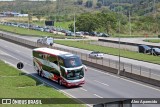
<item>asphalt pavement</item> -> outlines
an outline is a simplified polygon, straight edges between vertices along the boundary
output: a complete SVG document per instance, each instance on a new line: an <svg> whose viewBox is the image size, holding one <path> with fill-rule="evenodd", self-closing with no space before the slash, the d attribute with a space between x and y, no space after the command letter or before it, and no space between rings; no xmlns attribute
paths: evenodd
<svg viewBox="0 0 160 107"><path fill-rule="evenodd" d="M135 60L127 58L120 57L120 61L124 63L130 64L138 66L146 67L147 68L154 69L158 71L159 71L160 65L146 62ZM79 52L81 52L87 54L91 53L92 52L87 50L76 48L70 47L58 44L54 44L54 46L57 46L63 49L73 50ZM34 41L36 42L39 37L32 37L24 36L20 36L16 34L12 34L7 32L0 31L0 33L8 34L13 36L16 37L22 38L27 40ZM141 41L145 38L122 38L121 41L122 41L134 42L132 41L137 42L135 41L139 42ZM117 56L105 54L104 57L105 58L107 58L115 61L119 61L119 57ZM106 38L108 39L115 40L119 40L116 38ZM95 38L94 36L93 38Z"/></svg>
<svg viewBox="0 0 160 107"><path fill-rule="evenodd" d="M33 69L32 62L32 50L25 47L20 46L6 41L0 39L0 59L4 60L14 66L19 62L23 62L25 66L24 67L23 71L27 72L27 73L31 74L40 79L46 83L51 84L51 86L56 88L66 94L72 97L79 98L160 98L160 89L159 87L155 87L136 81L128 79L111 74L102 72L101 70L95 69L91 67L88 67L88 71L86 73L85 71L85 76L86 82L82 87L70 88L69 89L62 86L60 86L56 83L44 78L38 77L36 73ZM133 107L159 107L160 105L158 104L154 104L156 105L133 105ZM62 47L66 48L63 46L62 46Z"/></svg>

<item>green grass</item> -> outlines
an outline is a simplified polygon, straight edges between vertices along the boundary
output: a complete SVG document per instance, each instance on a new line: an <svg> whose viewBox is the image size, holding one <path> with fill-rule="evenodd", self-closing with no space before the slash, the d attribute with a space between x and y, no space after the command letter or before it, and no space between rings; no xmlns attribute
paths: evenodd
<svg viewBox="0 0 160 107"><path fill-rule="evenodd" d="M160 43L160 39L147 39L143 41L147 42L156 43Z"/></svg>
<svg viewBox="0 0 160 107"><path fill-rule="evenodd" d="M10 26L0 25L0 30L9 32L18 34L28 36L50 36L56 38L62 39L66 38L70 39L71 38L75 38L73 37L65 36L61 35L57 35L52 33L44 32L33 30L22 28ZM78 38L77 36L76 38Z"/></svg>
<svg viewBox="0 0 160 107"><path fill-rule="evenodd" d="M70 30L69 29L68 26L70 26L68 25L73 23L73 21L68 21L70 22L56 22L55 25L56 27L60 27L66 29Z"/></svg>
<svg viewBox="0 0 160 107"><path fill-rule="evenodd" d="M138 33L140 34L136 33L130 35L129 33L127 34L120 34L116 33L112 35L112 37L116 37L127 38L136 38L141 37L145 38L146 36L143 34L142 34ZM157 37L157 35L155 35L151 34L153 35L148 35L148 37Z"/></svg>
<svg viewBox="0 0 160 107"><path fill-rule="evenodd" d="M40 85L41 83L32 77L31 77L28 75L20 75L21 70L16 70L16 69L12 67L7 64L6 64L2 61L0 61L0 94L0 98L68 98L68 97L49 86L45 85ZM41 107L54 107L50 104L45 104L47 105L3 105L3 107L34 107L32 106ZM58 104L54 105L54 106L55 107L84 107L84 105L80 104L76 103L78 104ZM70 102L75 102L74 100L70 99Z"/></svg>
<svg viewBox="0 0 160 107"><path fill-rule="evenodd" d="M94 51L99 51L104 53L118 56L119 50L119 49L107 47L95 45L90 44L86 41L87 42L79 41L69 41L59 40L54 41L59 44L60 44L73 47L78 48L89 50ZM120 51L120 55L123 57L129 58L133 59L140 60L153 63L160 64L160 57L156 56L149 55L136 52L135 52L124 50L121 49Z"/></svg>
<svg viewBox="0 0 160 107"><path fill-rule="evenodd" d="M70 22L58 22L54 23L55 25L53 26L58 27L65 29L68 29L69 30L68 26L70 26L68 25L73 23L73 21L68 21ZM33 22L33 24L41 26L42 26L46 25L44 23L44 21L37 21Z"/></svg>

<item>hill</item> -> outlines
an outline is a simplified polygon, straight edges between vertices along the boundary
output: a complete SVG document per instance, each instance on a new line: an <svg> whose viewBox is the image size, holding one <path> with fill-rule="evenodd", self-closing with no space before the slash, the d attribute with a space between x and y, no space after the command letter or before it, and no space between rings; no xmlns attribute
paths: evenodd
<svg viewBox="0 0 160 107"><path fill-rule="evenodd" d="M147 15L154 12L155 11L159 12L160 2L160 0L62 0L52 1L48 0L44 1L40 1L34 2L36 1L18 0L14 0L16 1L8 2L0 2L0 11L16 11L24 13L26 13L30 12L34 14L56 15L68 15L73 14L74 11L79 14L88 12L92 12L101 11L105 9L108 9L117 12L122 12L122 13L127 15L129 11L131 11L133 15L137 16Z"/></svg>

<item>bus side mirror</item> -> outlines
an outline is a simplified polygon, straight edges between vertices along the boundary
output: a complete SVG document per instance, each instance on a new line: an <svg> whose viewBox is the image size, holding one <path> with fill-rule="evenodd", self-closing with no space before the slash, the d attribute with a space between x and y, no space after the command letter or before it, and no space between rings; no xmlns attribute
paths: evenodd
<svg viewBox="0 0 160 107"><path fill-rule="evenodd" d="M85 71L86 71L89 69L85 66L87 65L83 65Z"/></svg>

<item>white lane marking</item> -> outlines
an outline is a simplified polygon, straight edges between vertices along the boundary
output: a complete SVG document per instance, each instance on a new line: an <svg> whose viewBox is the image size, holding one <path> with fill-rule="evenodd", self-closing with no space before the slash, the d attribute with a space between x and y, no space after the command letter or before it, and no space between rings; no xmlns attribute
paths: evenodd
<svg viewBox="0 0 160 107"><path fill-rule="evenodd" d="M2 52L8 56L9 56L19 61L19 59L5 52L1 50Z"/></svg>
<svg viewBox="0 0 160 107"><path fill-rule="evenodd" d="M97 80L94 80L94 81L106 86L110 86L108 84L101 82Z"/></svg>
<svg viewBox="0 0 160 107"><path fill-rule="evenodd" d="M154 88L143 84L139 83L129 80L116 76L112 75L108 73L105 73L101 71L99 71L90 67L88 67L88 68L100 73L111 76L116 78L121 79L125 81L126 81L136 84L146 87L152 89L159 91L160 91L160 89ZM17 59L17 58L13 56L8 54L10 56L18 60L20 59ZM31 66L33 65L28 64Z"/></svg>
<svg viewBox="0 0 160 107"><path fill-rule="evenodd" d="M96 96L100 98L104 98L96 94L93 94Z"/></svg>
<svg viewBox="0 0 160 107"><path fill-rule="evenodd" d="M116 78L121 79L125 81L126 81L139 85L152 89L157 90L155 91L160 91L160 89L159 89L152 87L139 83L129 80L116 76L113 75L108 73L105 73L101 71L99 71L90 67L88 67L88 68L100 73L111 76Z"/></svg>
<svg viewBox="0 0 160 107"><path fill-rule="evenodd" d="M61 90L57 87L49 83L48 83L40 78L37 77L32 74L30 74L30 75L44 83L50 86L51 86L56 89L60 92L64 93L65 95L71 98L72 97L73 98L77 98L72 95L62 90ZM86 103L78 99L77 100L83 103L88 106L88 107L92 107L94 105L89 104L85 104ZM6 63L16 68L17 67L13 64L7 61L3 61ZM23 69L24 72L28 74L29 74L29 72Z"/></svg>
<svg viewBox="0 0 160 107"><path fill-rule="evenodd" d="M87 91L87 90L83 88L79 88L82 89L80 90Z"/></svg>

